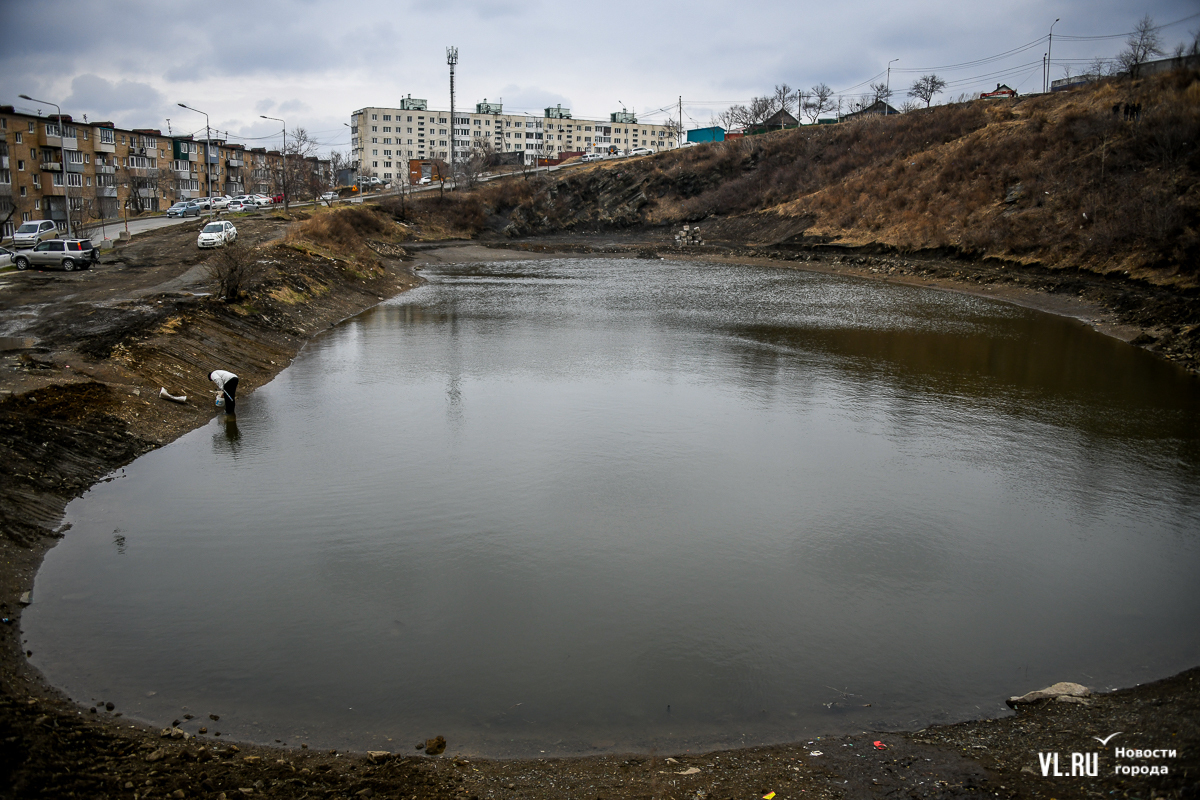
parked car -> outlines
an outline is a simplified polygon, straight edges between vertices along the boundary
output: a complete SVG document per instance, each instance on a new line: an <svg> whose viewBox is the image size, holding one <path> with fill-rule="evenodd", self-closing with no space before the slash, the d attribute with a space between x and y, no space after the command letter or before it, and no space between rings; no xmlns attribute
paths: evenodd
<svg viewBox="0 0 1200 800"><path fill-rule="evenodd" d="M228 203L226 210L230 212L241 212L254 209L252 207L248 207L240 200L234 199Z"/></svg>
<svg viewBox="0 0 1200 800"><path fill-rule="evenodd" d="M427 185L431 184L432 180L431 176L424 176L419 180L418 185Z"/></svg>
<svg viewBox="0 0 1200 800"><path fill-rule="evenodd" d="M282 192L276 194L270 198L272 202L278 204L283 202L284 196Z"/></svg>
<svg viewBox="0 0 1200 800"><path fill-rule="evenodd" d="M338 193L333 191L327 191L320 196L320 199L327 202L337 200L339 197Z"/></svg>
<svg viewBox="0 0 1200 800"><path fill-rule="evenodd" d="M230 202L231 198L227 196L215 196L210 198L211 208L215 210L226 208Z"/></svg>
<svg viewBox="0 0 1200 800"><path fill-rule="evenodd" d="M232 223L226 220L221 221L211 222L204 227L200 233L197 241L198 247L203 249L222 246L237 239L237 229Z"/></svg>
<svg viewBox="0 0 1200 800"><path fill-rule="evenodd" d="M597 153L590 153L582 156L581 159L582 162L591 162L601 160L604 158L603 154Z"/></svg>
<svg viewBox="0 0 1200 800"><path fill-rule="evenodd" d="M77 267L86 268L99 260L98 253L88 239L56 239L40 242L31 250L20 251L14 255L13 260L19 270L24 270L32 266L58 266L67 271L72 271Z"/></svg>
<svg viewBox="0 0 1200 800"><path fill-rule="evenodd" d="M654 154L655 151L649 148L643 147L637 147L630 150L629 155L634 156L649 155Z"/></svg>
<svg viewBox="0 0 1200 800"><path fill-rule="evenodd" d="M206 197L204 198L198 198L194 199L190 202L198 206L202 210L210 210L212 207L211 200Z"/></svg>
<svg viewBox="0 0 1200 800"><path fill-rule="evenodd" d="M41 241L57 237L57 226L52 220L36 220L23 223L16 230L13 237L13 249L18 250L32 248Z"/></svg>
<svg viewBox="0 0 1200 800"><path fill-rule="evenodd" d="M14 252L4 247L0 247L0 267L11 266L14 262Z"/></svg>
<svg viewBox="0 0 1200 800"><path fill-rule="evenodd" d="M200 216L201 207L194 202L190 201L185 202L181 201L174 204L168 209L166 213L168 217L173 217Z"/></svg>

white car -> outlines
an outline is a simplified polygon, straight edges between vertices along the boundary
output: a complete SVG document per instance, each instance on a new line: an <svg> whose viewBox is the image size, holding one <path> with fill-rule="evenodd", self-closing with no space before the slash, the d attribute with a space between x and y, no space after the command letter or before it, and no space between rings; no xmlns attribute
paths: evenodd
<svg viewBox="0 0 1200 800"><path fill-rule="evenodd" d="M234 199L229 202L226 210L233 213L246 211L252 209L252 205L251 207L246 206L240 199Z"/></svg>
<svg viewBox="0 0 1200 800"><path fill-rule="evenodd" d="M14 264L14 253L8 249L0 246L0 267L11 266Z"/></svg>
<svg viewBox="0 0 1200 800"><path fill-rule="evenodd" d="M237 229L230 221L218 221L207 224L200 233L197 241L198 247L203 249L222 246L237 239Z"/></svg>
<svg viewBox="0 0 1200 800"><path fill-rule="evenodd" d="M418 185L428 185L432 183L432 178L428 176L424 176L418 181Z"/></svg>
<svg viewBox="0 0 1200 800"><path fill-rule="evenodd" d="M645 147L637 147L632 149L629 153L630 156L634 156L649 155L654 154L655 151Z"/></svg>
<svg viewBox="0 0 1200 800"><path fill-rule="evenodd" d="M262 207L266 207L272 205L272 199L266 195L256 194L251 196L251 199L256 205Z"/></svg>
<svg viewBox="0 0 1200 800"><path fill-rule="evenodd" d="M339 197L338 193L333 191L329 191L324 193L320 196L320 200L328 202L337 200Z"/></svg>
<svg viewBox="0 0 1200 800"><path fill-rule="evenodd" d="M227 196L216 196L209 198L212 209L216 210L225 208L229 205L231 198Z"/></svg>
<svg viewBox="0 0 1200 800"><path fill-rule="evenodd" d="M604 157L604 155L599 153L589 153L581 157L581 162L590 162L602 160Z"/></svg>

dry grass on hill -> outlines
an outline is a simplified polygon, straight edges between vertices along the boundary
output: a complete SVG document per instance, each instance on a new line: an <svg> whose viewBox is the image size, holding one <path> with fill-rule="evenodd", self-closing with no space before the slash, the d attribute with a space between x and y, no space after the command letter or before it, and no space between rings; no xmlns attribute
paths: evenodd
<svg viewBox="0 0 1200 800"><path fill-rule="evenodd" d="M993 256L1099 272L1124 271L1153 282L1188 287L1200 282L1200 72L1184 71L1137 80L1117 79L1066 94L949 105L897 116L810 127L683 149L636 160L606 162L532 180L513 178L483 185L478 190L410 203L417 218L442 221L466 236L495 225L497 214L512 224L509 234L614 229L724 218L721 228L729 237L766 244L794 238L799 229L812 241L883 245L902 251L940 249L972 256ZM1127 120L1125 104L1138 104L1141 116Z"/></svg>

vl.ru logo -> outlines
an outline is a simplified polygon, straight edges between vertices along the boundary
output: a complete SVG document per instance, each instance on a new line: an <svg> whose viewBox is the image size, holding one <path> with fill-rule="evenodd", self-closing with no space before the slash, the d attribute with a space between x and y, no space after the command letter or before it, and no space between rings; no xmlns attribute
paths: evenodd
<svg viewBox="0 0 1200 800"><path fill-rule="evenodd" d="M1047 777L1061 777L1065 776L1078 777L1098 777L1099 756L1098 752L1080 753L1070 753L1070 764L1069 771L1063 771L1060 767L1059 753L1055 752L1038 753L1042 776Z"/></svg>

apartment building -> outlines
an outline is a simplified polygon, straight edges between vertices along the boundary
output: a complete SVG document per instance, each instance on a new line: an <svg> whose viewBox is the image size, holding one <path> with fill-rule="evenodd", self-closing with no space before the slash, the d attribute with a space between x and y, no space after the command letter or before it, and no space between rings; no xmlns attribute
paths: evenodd
<svg viewBox="0 0 1200 800"><path fill-rule="evenodd" d="M475 105L474 111L457 110L452 119L449 111L429 109L425 99L402 98L398 107L366 107L351 114L352 163L363 175L372 175L387 180L405 174L407 162L412 159L449 161L452 140L457 158L476 147L488 147L496 153L522 152L528 164L538 157L551 158L566 152L594 153L645 147L655 150L672 149L679 145L670 125L639 123L635 115L627 111L615 112L606 120L574 119L569 109L558 106L546 108L542 115L503 113L502 104L484 101Z"/></svg>
<svg viewBox="0 0 1200 800"><path fill-rule="evenodd" d="M279 152L259 148L249 149L220 140L196 141L192 137L163 135L159 129L120 129L110 122L74 121L70 115L38 115L16 112L12 106L0 106L0 238L9 237L22 222L43 219L55 220L60 230L67 230L68 206L75 225L119 219L122 215L164 210L176 201L211 194L275 193L282 182L284 158Z"/></svg>

